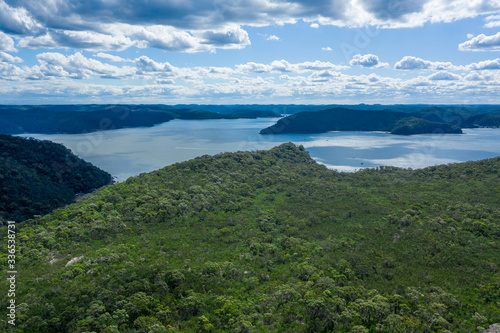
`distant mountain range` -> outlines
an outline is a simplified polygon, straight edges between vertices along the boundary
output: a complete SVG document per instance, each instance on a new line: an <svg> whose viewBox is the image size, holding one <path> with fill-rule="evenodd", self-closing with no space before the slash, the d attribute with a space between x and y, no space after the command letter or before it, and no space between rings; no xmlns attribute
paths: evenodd
<svg viewBox="0 0 500 333"><path fill-rule="evenodd" d="M31 133L50 134L60 133L75 134L114 129L151 126L177 119L228 119L289 116L282 119L275 125L261 131L262 134L294 133L314 133L330 131L384 131L396 134L445 133L461 133L461 128L484 127L500 127L500 106L490 105L447 106L443 105L367 105L363 104L346 106L330 105L153 105L119 105L115 104L105 105L90 104L88 105L58 105L18 106L0 105L0 133L11 134Z"/></svg>
<svg viewBox="0 0 500 333"><path fill-rule="evenodd" d="M462 133L462 128L483 127L500 127L500 114L474 114L472 109L460 109L454 108L450 109L433 106L414 113L397 112L390 110L373 110L369 111L340 108L308 112L300 112L280 119L276 124L262 130L260 134L307 133L321 133L331 131L382 131L394 134L405 135L431 133L449 133L458 134Z"/></svg>
<svg viewBox="0 0 500 333"><path fill-rule="evenodd" d="M149 127L175 119L233 119L242 118L275 117L281 116L272 111L245 109L234 110L230 113L221 113L196 109L178 109L167 106L153 105L144 106L140 105L49 105L47 106L0 106L0 133L11 134L31 133L50 134L60 133L77 134L105 130L136 127Z"/></svg>

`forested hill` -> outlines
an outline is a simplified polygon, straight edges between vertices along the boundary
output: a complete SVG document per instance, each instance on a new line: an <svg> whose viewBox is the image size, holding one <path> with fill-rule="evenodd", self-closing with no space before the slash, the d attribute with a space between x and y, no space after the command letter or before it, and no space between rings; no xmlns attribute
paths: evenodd
<svg viewBox="0 0 500 333"><path fill-rule="evenodd" d="M276 124L264 129L259 133L264 134L301 133L321 133L331 131L383 131L395 134L406 135L428 133L452 133L459 134L463 132L460 127L454 124L447 123L436 115L435 119L429 117L430 112L426 113L427 118L418 114L413 114L401 112L377 110L371 111L356 110L343 108L335 108L326 110L310 112L302 112L288 116L279 120Z"/></svg>
<svg viewBox="0 0 500 333"><path fill-rule="evenodd" d="M37 215L43 215L58 207L71 203L77 193L86 193L111 182L111 175L74 155L71 151L62 145L47 141L41 141L33 139L27 139L6 135L0 133L0 221L11 220L19 222Z"/></svg>
<svg viewBox="0 0 500 333"><path fill-rule="evenodd" d="M16 227L17 262L16 326L11 329L18 332L372 332L480 332L491 323L500 322L500 158L413 170L392 168L368 169L355 173L338 173L315 163L301 147L285 143L268 151L229 153L203 157L177 164L100 189L71 205ZM0 306L5 310L8 299L3 297ZM5 291L7 281L0 282Z"/></svg>
<svg viewBox="0 0 500 333"><path fill-rule="evenodd" d="M0 106L0 132L7 134L36 133L49 134L58 133L77 134L103 130L137 127L149 127L175 119L226 119L268 117L275 117L280 116L272 111L258 110L243 110L230 114L224 114L202 110L192 109L174 109L167 106L153 105L49 105L45 106Z"/></svg>

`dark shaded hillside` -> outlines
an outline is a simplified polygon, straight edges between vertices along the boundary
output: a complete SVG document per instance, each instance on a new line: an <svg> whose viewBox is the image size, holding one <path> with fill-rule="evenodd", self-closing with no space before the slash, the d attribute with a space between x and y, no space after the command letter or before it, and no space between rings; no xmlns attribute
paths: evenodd
<svg viewBox="0 0 500 333"><path fill-rule="evenodd" d="M43 133L47 134L60 133L76 134L104 130L117 129L127 127L151 126L174 119L174 116L170 112L140 111L131 111L124 107L116 107L97 111L82 112L80 111L53 111L36 108L26 110L10 109L0 111L0 132L8 134L31 133Z"/></svg>
<svg viewBox="0 0 500 333"><path fill-rule="evenodd" d="M414 170L391 168L369 169L355 173L338 173L315 163L301 147L284 144L267 151L229 153L196 158L101 189L50 215L17 225L18 254L16 268L22 274L16 295L16 332L385 332L477 332L500 319L500 177L500 158ZM3 297L0 306L6 308L8 299ZM0 284L7 289L5 278Z"/></svg>
<svg viewBox="0 0 500 333"><path fill-rule="evenodd" d="M412 117L408 118L404 118L397 122L391 130L391 134L404 135L422 134L429 133L440 134L444 133L453 134L462 134L463 132L459 127L445 123L437 122L432 121L420 118Z"/></svg>
<svg viewBox="0 0 500 333"><path fill-rule="evenodd" d="M311 112L302 112L280 119L276 124L264 129L259 134L307 133L321 133L331 131L385 131L394 134L405 135L427 133L461 133L460 128L453 126L419 118L419 120L406 113L389 111L365 111L340 108Z"/></svg>
<svg viewBox="0 0 500 333"><path fill-rule="evenodd" d="M468 127L472 128L477 127L492 127L496 128L500 127L500 114L483 114L479 115L473 116L467 119L464 124L464 127Z"/></svg>
<svg viewBox="0 0 500 333"><path fill-rule="evenodd" d="M33 139L26 139L0 134L0 219L20 221L31 218L35 215L43 215L58 207L71 203L75 199L75 195L79 193L86 193L111 182L111 176L93 165L78 158L62 145L47 141L40 141Z"/></svg>
<svg viewBox="0 0 500 333"><path fill-rule="evenodd" d="M412 114L416 117L421 118L431 121L441 123L446 123L450 125L459 127L464 127L465 119L471 116L479 110L474 110L470 108L456 107L445 107L433 106Z"/></svg>
<svg viewBox="0 0 500 333"><path fill-rule="evenodd" d="M22 106L0 107L0 132L8 134L35 133L51 134L58 133L77 134L102 130L106 130L135 127L149 127L175 119L227 119L269 117L275 117L280 116L270 111L246 110L230 114L222 114L203 110L187 109L180 109L158 105L72 105L54 106L40 106L34 107Z"/></svg>

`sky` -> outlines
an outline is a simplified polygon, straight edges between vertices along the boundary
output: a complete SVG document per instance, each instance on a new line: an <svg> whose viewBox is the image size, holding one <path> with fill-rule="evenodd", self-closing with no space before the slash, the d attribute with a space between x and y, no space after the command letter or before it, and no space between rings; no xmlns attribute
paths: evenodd
<svg viewBox="0 0 500 333"><path fill-rule="evenodd" d="M0 0L0 104L89 104L93 103L152 104L360 104L500 104L500 0L171 0Z"/></svg>

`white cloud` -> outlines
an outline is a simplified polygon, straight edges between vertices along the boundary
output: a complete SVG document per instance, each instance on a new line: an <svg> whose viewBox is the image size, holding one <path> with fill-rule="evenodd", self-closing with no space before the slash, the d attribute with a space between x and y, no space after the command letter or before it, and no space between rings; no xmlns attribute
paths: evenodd
<svg viewBox="0 0 500 333"><path fill-rule="evenodd" d="M500 15L490 15L492 16L488 16L485 20L487 22L485 25L486 28L492 28L499 27L500 25ZM472 38L472 36L467 38Z"/></svg>
<svg viewBox="0 0 500 333"><path fill-rule="evenodd" d="M163 63L159 63L151 59L146 56L142 56L134 60L137 68L138 68L138 72L139 74L150 73L167 73L171 72L175 69L174 68L171 64L167 62Z"/></svg>
<svg viewBox="0 0 500 333"><path fill-rule="evenodd" d="M484 79L484 77L476 72L471 72L473 73L470 73L466 76L464 78L465 80L470 81L483 81Z"/></svg>
<svg viewBox="0 0 500 333"><path fill-rule="evenodd" d="M0 50L6 51L9 52L13 52L17 51L15 47L14 46L14 41L11 37L4 33L0 31Z"/></svg>
<svg viewBox="0 0 500 333"><path fill-rule="evenodd" d="M12 7L5 2L4 0L0 0L0 30L8 33L17 34L27 34L31 33L41 27L33 18L31 13L23 7Z"/></svg>
<svg viewBox="0 0 500 333"><path fill-rule="evenodd" d="M99 33L91 31L57 31L50 31L43 35L37 36L29 36L20 40L18 44L19 47L36 49L39 48L49 48L53 49L60 48L68 48L84 50L93 50L97 51L102 50L109 50L120 51L138 44L130 39L122 35L112 35Z"/></svg>
<svg viewBox="0 0 500 333"><path fill-rule="evenodd" d="M131 62L133 61L129 59L125 59L121 57L105 53L100 52L96 54L93 56L99 57L99 58L113 62Z"/></svg>
<svg viewBox="0 0 500 333"><path fill-rule="evenodd" d="M245 64L237 65L236 67L239 72L249 72L262 73L271 72L273 68L269 65L262 64L253 62L249 62Z"/></svg>
<svg viewBox="0 0 500 333"><path fill-rule="evenodd" d="M233 27L226 29L221 29L213 31L212 30L206 31L202 33L196 33L194 34L202 38L201 44L208 45L211 47L226 48L238 49L243 48L250 45L250 40L247 32L240 27Z"/></svg>
<svg viewBox="0 0 500 333"><path fill-rule="evenodd" d="M40 48L67 48L98 51L121 50L131 47L151 47L180 52L210 52L217 48L239 49L250 45L248 34L241 26L260 27L302 21L310 22L310 28L318 28L320 24L347 27L373 26L390 28L422 26L426 22L449 22L488 14L487 25L496 26L500 3L495 0L488 1L452 0L374 0L361 0L353 1L331 0L308 1L304 0L284 0L280 1L266 0L218 1L200 0L195 2L174 0L170 1L151 0L146 3L142 0L82 1L50 0L46 1L26 0L0 0L0 31L17 36L19 47Z"/></svg>
<svg viewBox="0 0 500 333"><path fill-rule="evenodd" d="M30 15L60 26L85 25L92 26L111 21L143 26L158 25L170 26L186 30L201 29L211 29L225 26L229 24L258 26L288 23L304 19L314 23L348 26L379 25L392 27L403 26L420 26L426 22L450 22L458 19L475 17L479 15L494 13L499 9L500 5L496 2L460 0L403 0L397 1L370 0L348 1L337 0L321 1L293 0L275 1L265 0L221 1L197 0L196 5L187 1L169 1L151 0L146 6L142 0L88 1L74 1L69 7L65 0L52 0L47 4L32 0L18 0L18 8L26 8Z"/></svg>
<svg viewBox="0 0 500 333"><path fill-rule="evenodd" d="M175 84L175 81L172 79L158 79L157 78L156 83L161 84Z"/></svg>
<svg viewBox="0 0 500 333"><path fill-rule="evenodd" d="M460 67L454 66L451 62L433 62L419 58L411 56L405 56L399 61L394 65L394 69L403 70L458 70L462 68Z"/></svg>
<svg viewBox="0 0 500 333"><path fill-rule="evenodd" d="M418 58L410 56L405 56L404 58L395 64L394 69L412 70L419 69L428 69L431 67L432 63L428 61Z"/></svg>
<svg viewBox="0 0 500 333"><path fill-rule="evenodd" d="M429 80L437 81L444 80L444 81L451 80L460 80L461 78L461 76L448 72L444 71L443 72L439 72L435 73L430 76L429 75Z"/></svg>
<svg viewBox="0 0 500 333"><path fill-rule="evenodd" d="M357 65L363 66L361 67L375 68L388 67L388 63L380 62L378 56L371 54L367 54L365 55L355 54L350 62L351 67L352 66Z"/></svg>
<svg viewBox="0 0 500 333"><path fill-rule="evenodd" d="M267 40L271 40L278 41L281 39L279 37L275 35L272 35L268 37Z"/></svg>
<svg viewBox="0 0 500 333"><path fill-rule="evenodd" d="M397 78L373 74L365 75L347 75L342 70L350 67L321 61L312 61L293 63L283 59L264 64L251 62L229 67L177 67L164 60L154 59L144 56L134 59L134 66L128 66L123 62L112 65L96 60L109 59L108 54L96 53L92 59L79 52L70 55L54 52L47 52L38 55L38 64L33 66L23 66L0 61L0 81L10 80L9 84L0 84L0 98L6 103L15 103L16 99L25 98L53 103L84 103L90 95L94 100L109 103L117 102L126 103L245 103L265 102L284 103L307 103L313 100L318 103L347 102L361 100L373 103L417 103L424 100L430 103L465 103L471 100L492 103L500 103L500 70L494 70L500 61L496 59L463 66L459 73L440 71L427 76L402 76ZM102 80L119 77L120 81ZM77 82L73 79L92 79ZM139 85L135 81L143 79Z"/></svg>
<svg viewBox="0 0 500 333"><path fill-rule="evenodd" d="M0 62L20 63L24 61L20 58L15 56L13 56L7 53L0 51Z"/></svg>
<svg viewBox="0 0 500 333"><path fill-rule="evenodd" d="M15 81L24 78L24 71L18 67L9 63L4 62L0 62L0 79L11 81Z"/></svg>
<svg viewBox="0 0 500 333"><path fill-rule="evenodd" d="M320 50L325 51L332 51L332 48L330 47L322 47L322 49Z"/></svg>
<svg viewBox="0 0 500 333"><path fill-rule="evenodd" d="M287 72L300 73L309 71L332 70L339 70L348 68L348 66L337 65L329 62L316 61L312 62L304 62L300 63L292 64L285 60L276 60L269 64L265 64L250 62L245 64L237 65L236 67L238 72L273 73L280 73Z"/></svg>
<svg viewBox="0 0 500 333"><path fill-rule="evenodd" d="M494 35L488 36L481 34L463 43L459 44L459 50L464 51L500 51L500 31Z"/></svg>
<svg viewBox="0 0 500 333"><path fill-rule="evenodd" d="M285 60L275 60L271 63L272 71L279 72L292 72L295 70L295 66L294 66L287 61Z"/></svg>
<svg viewBox="0 0 500 333"><path fill-rule="evenodd" d="M329 70L327 69L334 70L338 70L350 68L347 66L338 65L328 62L315 61L313 62L308 62L298 63L297 66L299 69L308 70Z"/></svg>
<svg viewBox="0 0 500 333"><path fill-rule="evenodd" d="M87 79L93 76L98 76L102 78L124 78L134 76L136 69L128 66L118 67L103 63L97 60L84 57L80 52L69 56L54 52L48 52L36 55L40 64L39 68L41 73L45 76L63 77L67 77L79 79Z"/></svg>
<svg viewBox="0 0 500 333"><path fill-rule="evenodd" d="M468 66L471 70L499 70L500 68L500 58L496 58L498 59L482 61L477 63L473 63Z"/></svg>

